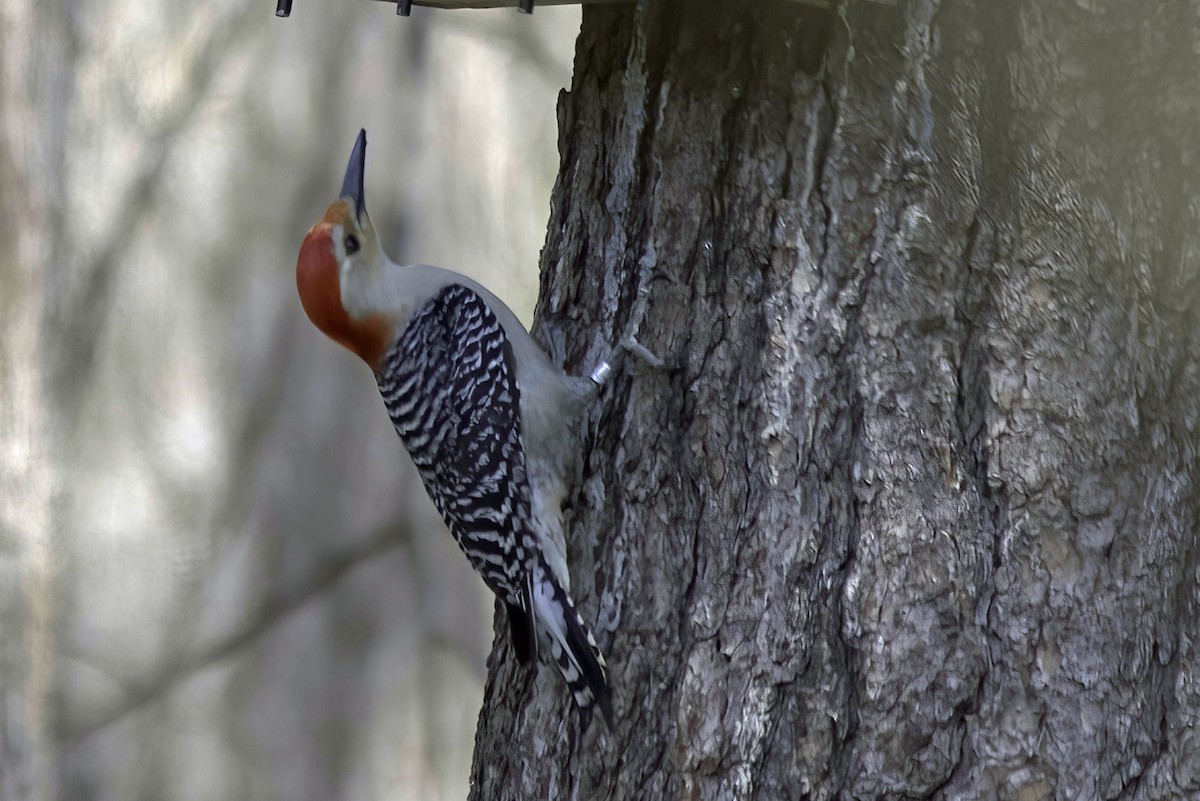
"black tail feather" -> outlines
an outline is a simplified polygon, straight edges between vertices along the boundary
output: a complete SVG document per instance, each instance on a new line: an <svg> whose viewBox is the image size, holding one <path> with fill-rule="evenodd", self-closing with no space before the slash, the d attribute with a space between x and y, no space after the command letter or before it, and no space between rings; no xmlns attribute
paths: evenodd
<svg viewBox="0 0 1200 801"><path fill-rule="evenodd" d="M539 558L528 575L525 586L526 610L533 626L534 648L539 658L555 665L565 681L573 700L583 713L585 727L593 707L598 706L610 731L613 725L612 704L604 658L590 631L571 600L543 559Z"/></svg>
<svg viewBox="0 0 1200 801"><path fill-rule="evenodd" d="M505 604L512 645L519 664L528 665L533 654L534 636L532 619L521 607L506 603Z"/></svg>
<svg viewBox="0 0 1200 801"><path fill-rule="evenodd" d="M596 646L576 613L573 617L570 613L566 616L569 645L581 669L583 681L591 693L595 706L599 707L602 716L609 731L613 731L613 720L611 690L608 684L606 670L597 657Z"/></svg>

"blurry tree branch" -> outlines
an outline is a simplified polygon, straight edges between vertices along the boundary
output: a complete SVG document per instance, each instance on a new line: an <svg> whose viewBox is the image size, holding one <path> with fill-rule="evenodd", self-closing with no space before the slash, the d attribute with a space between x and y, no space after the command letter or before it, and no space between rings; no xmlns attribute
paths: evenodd
<svg viewBox="0 0 1200 801"><path fill-rule="evenodd" d="M50 329L55 331L59 350L53 356L51 382L63 405L63 418L73 429L78 404L91 380L98 349L114 306L112 299L118 281L123 260L154 205L163 173L182 136L203 106L215 76L243 38L255 28L259 9L253 5L237 6L209 29L188 68L181 92L155 131L146 137L139 163L129 187L124 193L112 218L109 235L86 265L82 267L78 286L63 287L60 298L51 298Z"/></svg>
<svg viewBox="0 0 1200 801"><path fill-rule="evenodd" d="M283 620L306 604L335 587L347 574L366 562L381 556L398 547L409 547L413 533L404 526L380 532L356 548L319 562L309 576L295 586L266 599L254 615L243 624L197 654L187 654L177 663L162 671L149 683L133 691L122 705L107 712L78 731L68 732L62 747L72 748L120 720L162 699L178 684L251 646Z"/></svg>
<svg viewBox="0 0 1200 801"><path fill-rule="evenodd" d="M75 25L78 16L72 4L16 0L0 8L0 499L0 705L0 798L33 801L54 797L52 734L55 722L52 700L56 617L61 614L54 591L56 574L53 502L57 477L52 459L53 393L47 391L45 371L49 338L44 319L49 269L66 249L62 244L68 106L75 89L75 66L79 51Z"/></svg>
<svg viewBox="0 0 1200 801"><path fill-rule="evenodd" d="M467 15L457 15L447 23L454 31L486 41L493 46L505 47L504 40L496 41L498 34L508 40L508 50L517 57L528 62L534 69L547 73L551 73L558 68L558 62L537 30L525 24L519 19L513 24L497 26L485 24Z"/></svg>
<svg viewBox="0 0 1200 801"><path fill-rule="evenodd" d="M222 540L222 532L245 532L240 536L251 536L242 525L259 485L254 471L262 458L264 445L278 418L282 402L296 377L286 368L292 364L300 316L293 303L285 303L276 308L267 352L261 356L261 364L273 365L273 369L257 369L247 378L234 383L242 398L230 412L233 419L228 440L231 444L215 509L216 513L208 526L212 533L211 552L220 553L231 543ZM160 695L181 676L193 674L213 659L190 661L185 645L193 637L196 620L191 602L182 602L175 609L176 624L171 628L179 633L173 659L166 668L167 684L156 685L155 696ZM347 61L336 56L344 51L342 44L349 40L351 26L344 21L326 30L335 41L324 51L324 62L318 72L322 84L315 89L317 97L335 102L344 79ZM289 206L285 219L301 219L310 199L330 182L326 170L311 169ZM284 615L271 614L252 622L253 632L231 633L227 645L214 650L214 654L227 654L234 646L260 634ZM184 582L177 588L181 596L197 596L200 586L199 582ZM335 144L332 137L335 128L326 127L326 140L318 150L332 150ZM237 238L219 246L231 249L230 258L236 257ZM365 559L382 552L369 546L361 556ZM313 592L321 591L330 582L314 581ZM349 556L349 566L358 561L358 554Z"/></svg>
<svg viewBox="0 0 1200 801"><path fill-rule="evenodd" d="M388 448L371 444L366 459L358 449L371 433L364 415L340 413L364 397L358 388L312 371L290 273L301 227L338 182L345 121L363 115L364 81L402 88L378 115L391 126L416 129L441 116L456 121L453 136L412 148L392 176L392 217L403 218L412 204L453 204L463 192L457 177L503 157L506 141L532 135L548 143L550 114L532 121L495 102L508 83L489 71L489 89L463 93L412 65L430 61L521 74L531 71L525 56L458 38L450 55L442 43L453 18L443 14L381 36L365 14L332 14L309 33L274 25L256 9L213 6L194 16L157 0L134 12L101 2L105 23L167 32L160 38L105 42L99 26L89 28L79 81L106 106L99 119L82 118L80 98L66 98L60 111L77 119L65 197L112 220L95 230L90 213L61 242L43 313L52 351L45 371L56 396L63 469L59 643L53 659L49 754L66 798L258 797L245 781L297 800L363 796L341 780L352 773L381 782L416 764L447 798L463 797L486 633L469 570L459 576L449 542L407 543L409 478ZM274 713L322 723L322 736L280 750L280 734L256 728ZM523 222L529 262L544 214L524 197L509 200L504 216ZM188 224L215 202L230 221L218 236L200 239ZM520 101L551 107L559 79L522 85ZM110 140L128 154L129 164L88 166ZM269 667L295 649L315 656L284 676ZM301 794L283 790L298 767L318 778ZM525 148L542 186L554 156ZM391 703L409 680L425 691L418 703ZM192 140L201 140L203 158L220 155L215 171L198 170ZM421 229L419 245L436 247L448 237L440 229ZM351 620L348 636L325 636L324 624ZM498 153L462 152L483 135ZM397 768L396 738L412 753L408 768ZM260 24L288 35L265 43ZM215 150L212 134L228 140L235 153ZM202 772L203 792L180 771ZM567 70L563 50L554 71ZM108 75L130 75L124 87Z"/></svg>

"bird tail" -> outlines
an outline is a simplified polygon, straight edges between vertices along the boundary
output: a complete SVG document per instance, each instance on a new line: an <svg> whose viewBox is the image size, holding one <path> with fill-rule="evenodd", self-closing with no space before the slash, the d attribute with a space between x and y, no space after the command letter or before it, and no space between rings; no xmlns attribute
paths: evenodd
<svg viewBox="0 0 1200 801"><path fill-rule="evenodd" d="M541 659L554 663L563 677L576 704L584 714L585 727L594 708L598 708L608 728L612 730L612 707L605 660L588 626L576 609L570 597L562 588L542 558L538 557L528 575L526 590L528 608L533 621L534 639Z"/></svg>

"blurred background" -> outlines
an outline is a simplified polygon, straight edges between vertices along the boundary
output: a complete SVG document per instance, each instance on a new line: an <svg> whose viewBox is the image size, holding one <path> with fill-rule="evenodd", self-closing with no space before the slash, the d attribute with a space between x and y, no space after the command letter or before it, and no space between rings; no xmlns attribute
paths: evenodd
<svg viewBox="0 0 1200 801"><path fill-rule="evenodd" d="M5 0L0 6L0 568L0 793L4 799L463 799L491 637L492 601L438 520L390 426L368 370L309 325L296 298L293 267L302 237L335 198L356 131L369 130L367 205L393 259L456 267L489 285L529 323L556 164L556 94L569 80L579 6L453 12L416 8L411 19L396 18L394 5L360 0L296 0L291 18L276 19L272 0L185 3L162 0Z"/></svg>

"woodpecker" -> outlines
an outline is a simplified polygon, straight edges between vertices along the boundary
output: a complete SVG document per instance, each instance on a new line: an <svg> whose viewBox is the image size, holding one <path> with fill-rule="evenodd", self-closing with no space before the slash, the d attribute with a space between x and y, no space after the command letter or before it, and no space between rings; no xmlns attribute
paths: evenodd
<svg viewBox="0 0 1200 801"><path fill-rule="evenodd" d="M523 665L533 656L556 665L587 721L596 706L612 729L611 696L604 657L571 597L562 526L562 503L579 448L579 422L609 366L605 363L589 378L570 377L552 363L510 310L488 290L462 274L426 265L396 265L385 253L364 204L365 130L356 139L339 197L305 236L298 258L296 280L303 311L317 328L361 358L372 370L390 418L451 534L474 568L505 607L514 652Z"/></svg>

